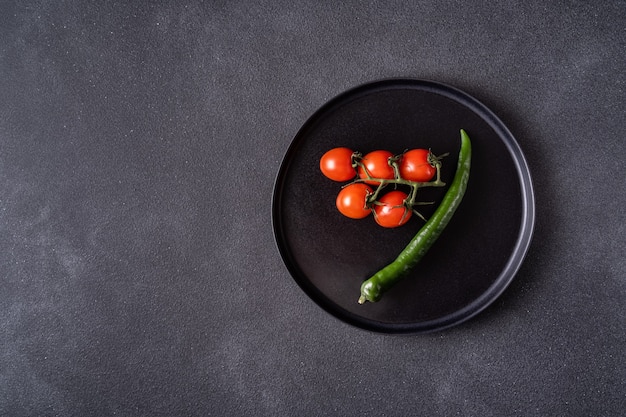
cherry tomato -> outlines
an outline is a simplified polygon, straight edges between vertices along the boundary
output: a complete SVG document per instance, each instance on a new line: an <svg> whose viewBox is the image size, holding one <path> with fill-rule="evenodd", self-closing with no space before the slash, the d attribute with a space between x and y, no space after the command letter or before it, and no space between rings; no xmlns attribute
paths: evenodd
<svg viewBox="0 0 626 417"><path fill-rule="evenodd" d="M427 182L433 179L436 173L436 169L430 162L432 155L430 151L425 149L414 149L408 151L403 154L399 164L399 171L402 178L407 180L419 182Z"/></svg>
<svg viewBox="0 0 626 417"><path fill-rule="evenodd" d="M393 157L391 152L384 150L376 150L365 155L362 159L363 164L369 173L371 178L388 179L394 179L394 171L388 162L388 158ZM366 171L360 166L358 171L360 179L368 178ZM380 183L376 181L366 181L366 183L373 185L377 185Z"/></svg>
<svg viewBox="0 0 626 417"><path fill-rule="evenodd" d="M345 147L338 147L328 151L320 158L320 169L325 176L330 179L335 181L342 182L353 179L356 175L356 171L352 164L352 156L354 152L350 149Z"/></svg>
<svg viewBox="0 0 626 417"><path fill-rule="evenodd" d="M364 218L370 214L371 210L366 204L367 202L367 197L373 193L372 188L365 184L361 183L352 183L341 189L336 200L336 206L341 213L347 217L355 219L360 219Z"/></svg>
<svg viewBox="0 0 626 417"><path fill-rule="evenodd" d="M394 228L403 225L411 218L412 211L403 204L407 196L406 192L395 190L387 193L378 199L379 204L374 204L375 220L381 226L387 228Z"/></svg>

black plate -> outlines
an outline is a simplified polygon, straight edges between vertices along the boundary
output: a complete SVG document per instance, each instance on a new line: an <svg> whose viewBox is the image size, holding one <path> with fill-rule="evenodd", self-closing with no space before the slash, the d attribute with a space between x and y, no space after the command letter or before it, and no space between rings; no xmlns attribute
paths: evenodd
<svg viewBox="0 0 626 417"><path fill-rule="evenodd" d="M511 133L489 109L468 94L446 85L422 80L394 79L369 83L345 92L324 105L300 129L286 153L275 183L272 212L275 237L280 253L290 273L306 294L332 315L353 325L375 331L393 333L415 333L445 328L462 322L483 310L501 294L515 276L530 244L534 221L534 199L530 175L523 154ZM343 146L366 153L380 148L399 153L408 148L431 148L435 154L451 153L443 162L442 179L449 183L455 172L460 144L460 129L465 129L472 140L473 148L472 168L467 190L460 207L442 235L415 269L376 303L357 304L361 283L380 268L391 262L424 223L415 216L405 226L394 229L384 229L376 225L372 217L361 220L346 219L335 209L335 198L342 184L326 179L319 170L319 158L332 147ZM424 199L439 201L447 188L422 190ZM435 206L421 210L428 217Z"/></svg>

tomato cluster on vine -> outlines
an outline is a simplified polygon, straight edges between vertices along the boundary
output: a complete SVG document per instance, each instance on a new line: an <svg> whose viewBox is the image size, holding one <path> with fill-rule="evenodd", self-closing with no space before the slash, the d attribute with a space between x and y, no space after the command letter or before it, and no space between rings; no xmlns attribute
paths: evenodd
<svg viewBox="0 0 626 417"><path fill-rule="evenodd" d="M414 207L418 205L429 204L417 201L417 190L423 187L438 187L446 185L440 180L441 159L446 155L436 156L428 149L412 149L396 155L387 150L375 150L364 155L346 147L337 147L326 152L320 159L320 170L329 179L339 182L352 181L340 189L336 201L336 206L340 213L352 219L363 219L372 213L377 224L386 228L393 228L406 224L413 214L423 217ZM388 185L393 185L392 190L388 190Z"/></svg>

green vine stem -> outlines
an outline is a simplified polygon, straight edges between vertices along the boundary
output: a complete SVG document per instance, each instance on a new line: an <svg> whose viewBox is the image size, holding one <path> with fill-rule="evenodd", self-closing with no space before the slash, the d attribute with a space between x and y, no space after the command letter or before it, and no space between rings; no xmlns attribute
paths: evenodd
<svg viewBox="0 0 626 417"><path fill-rule="evenodd" d="M423 202L417 201L418 189L426 187L442 187L447 184L441 180L441 159L448 155L434 156L429 160L436 170L436 176L434 181L424 182L419 182L403 179L400 174L399 164L402 154L389 158L388 163L393 169L395 178L391 179L373 178L365 166L361 161L361 153L355 152L352 157L352 165L358 171L359 167L366 174L366 178L357 178L345 186L355 183L370 183L374 182L378 183L375 191L368 197L366 205L368 207L378 204L378 197L383 189L390 185L401 185L410 187L410 191L404 202L404 206L411 210L424 221L427 220L414 207L418 205L424 205L433 204L433 202Z"/></svg>

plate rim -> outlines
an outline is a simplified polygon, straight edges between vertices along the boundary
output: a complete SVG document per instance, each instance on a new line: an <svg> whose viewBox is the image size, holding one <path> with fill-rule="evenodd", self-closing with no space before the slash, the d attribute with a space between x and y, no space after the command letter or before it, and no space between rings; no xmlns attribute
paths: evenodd
<svg viewBox="0 0 626 417"><path fill-rule="evenodd" d="M534 188L531 173L523 151L511 131L492 110L475 97L464 91L447 83L425 79L404 77L378 79L356 85L336 95L325 102L308 117L292 138L281 160L273 185L271 208L271 222L274 241L283 262L289 273L300 289L319 306L336 319L361 329L378 333L399 334L410 334L427 333L446 329L468 321L486 309L501 296L516 276L529 250L534 232L536 215ZM462 308L438 318L418 322L400 323L386 323L363 317L349 311L337 304L321 298L316 292L326 298L313 284L306 286L297 275L305 275L289 261L288 246L284 241L280 227L279 206L284 173L288 169L294 152L304 133L325 114L334 107L351 98L355 98L364 93L399 88L408 88L438 94L450 99L468 108L482 119L492 128L508 150L514 164L520 189L522 207L520 226L516 240L506 263L491 285L478 297Z"/></svg>

